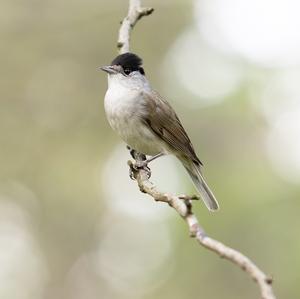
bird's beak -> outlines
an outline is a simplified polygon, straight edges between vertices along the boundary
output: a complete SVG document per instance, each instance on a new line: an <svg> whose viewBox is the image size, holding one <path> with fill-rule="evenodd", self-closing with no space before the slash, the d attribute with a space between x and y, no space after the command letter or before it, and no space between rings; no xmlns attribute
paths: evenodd
<svg viewBox="0 0 300 299"><path fill-rule="evenodd" d="M103 66L98 68L101 69L103 71L107 72L109 74L113 74L117 73L116 68L115 70L114 66Z"/></svg>

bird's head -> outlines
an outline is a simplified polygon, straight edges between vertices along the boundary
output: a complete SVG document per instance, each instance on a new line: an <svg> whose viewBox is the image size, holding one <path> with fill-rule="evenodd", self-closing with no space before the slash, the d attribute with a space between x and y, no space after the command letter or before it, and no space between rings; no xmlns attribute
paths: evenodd
<svg viewBox="0 0 300 299"><path fill-rule="evenodd" d="M136 54L130 53L129 52L124 54L119 55L112 61L110 65L101 67L99 68L111 75L121 74L123 76L127 77L138 73L142 75L145 75L144 68L143 70L142 63L142 59L138 56Z"/></svg>

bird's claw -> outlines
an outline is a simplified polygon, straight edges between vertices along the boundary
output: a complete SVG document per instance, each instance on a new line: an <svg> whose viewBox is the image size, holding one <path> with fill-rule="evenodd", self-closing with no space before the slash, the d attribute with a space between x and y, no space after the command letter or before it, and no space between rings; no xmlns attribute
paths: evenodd
<svg viewBox="0 0 300 299"><path fill-rule="evenodd" d="M146 160L137 160L134 165L136 168L137 169L143 169L148 168L146 169L150 170L147 165L148 165L148 161Z"/></svg>
<svg viewBox="0 0 300 299"><path fill-rule="evenodd" d="M146 165L139 168L139 169L143 169L144 172L145 170L147 177L147 179L150 179L151 175L151 171L149 167L147 165L146 163Z"/></svg>
<svg viewBox="0 0 300 299"><path fill-rule="evenodd" d="M151 176L151 171L149 167L146 165L148 165L148 161L147 160L146 155L143 154L138 152L127 145L127 149L130 151L130 155L131 155L134 160L135 158L135 163L131 162L133 161L128 161L129 169L129 175L132 180L135 180L136 178L137 173L139 170L143 170L146 172L148 180Z"/></svg>
<svg viewBox="0 0 300 299"><path fill-rule="evenodd" d="M151 176L151 171L149 167L147 166L147 162L145 161L137 161L134 163L133 164L130 160L128 163L129 167L129 175L132 180L136 180L136 175L139 170L144 170L146 172L148 180Z"/></svg>
<svg viewBox="0 0 300 299"><path fill-rule="evenodd" d="M135 180L135 171L131 165L129 168L129 176L131 180Z"/></svg>

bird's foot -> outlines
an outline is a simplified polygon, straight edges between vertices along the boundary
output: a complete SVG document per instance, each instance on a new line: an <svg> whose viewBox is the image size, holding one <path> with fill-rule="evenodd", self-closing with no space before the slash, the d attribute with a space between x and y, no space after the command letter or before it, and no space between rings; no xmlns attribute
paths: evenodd
<svg viewBox="0 0 300 299"><path fill-rule="evenodd" d="M146 155L143 154L139 152L127 145L128 146L126 146L130 153L131 157L137 161L142 161L147 160Z"/></svg>
<svg viewBox="0 0 300 299"><path fill-rule="evenodd" d="M147 160L146 155L143 154L138 152L127 145L127 148L130 152L130 154L135 161L135 163L128 161L129 169L129 175L132 180L134 180L136 179L136 175L139 170L143 170L146 172L148 180L151 176L151 171L149 167L148 166L149 160Z"/></svg>
<svg viewBox="0 0 300 299"><path fill-rule="evenodd" d="M129 169L129 175L132 180L135 180L138 171L142 170L146 172L148 180L151 176L151 171L149 167L147 165L147 160L142 161L138 160L134 163L131 162L133 161L128 161Z"/></svg>
<svg viewBox="0 0 300 299"><path fill-rule="evenodd" d="M139 169L144 169L148 168L149 170L148 164L148 160L136 160L135 165L136 168Z"/></svg>
<svg viewBox="0 0 300 299"><path fill-rule="evenodd" d="M142 170L146 172L148 180L151 176L151 171L149 167L148 166L148 161L146 160L136 160L136 161L133 165L133 167L135 170L136 171Z"/></svg>

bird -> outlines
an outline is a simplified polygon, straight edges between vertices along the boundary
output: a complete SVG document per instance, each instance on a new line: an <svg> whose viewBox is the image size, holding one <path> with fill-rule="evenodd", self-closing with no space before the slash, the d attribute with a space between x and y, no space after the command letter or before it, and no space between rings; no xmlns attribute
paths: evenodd
<svg viewBox="0 0 300 299"><path fill-rule="evenodd" d="M130 148L149 157L145 160L145 164L161 156L168 154L174 155L182 164L191 178L202 199L206 206L211 211L218 211L219 205L213 193L207 184L202 173L202 163L196 154L192 143L182 124L174 110L168 102L156 91L151 87L150 83L146 77L142 59L137 55L130 52L118 55L109 65L99 68L108 74L108 87L104 99L104 107L107 119L112 128Z"/></svg>

